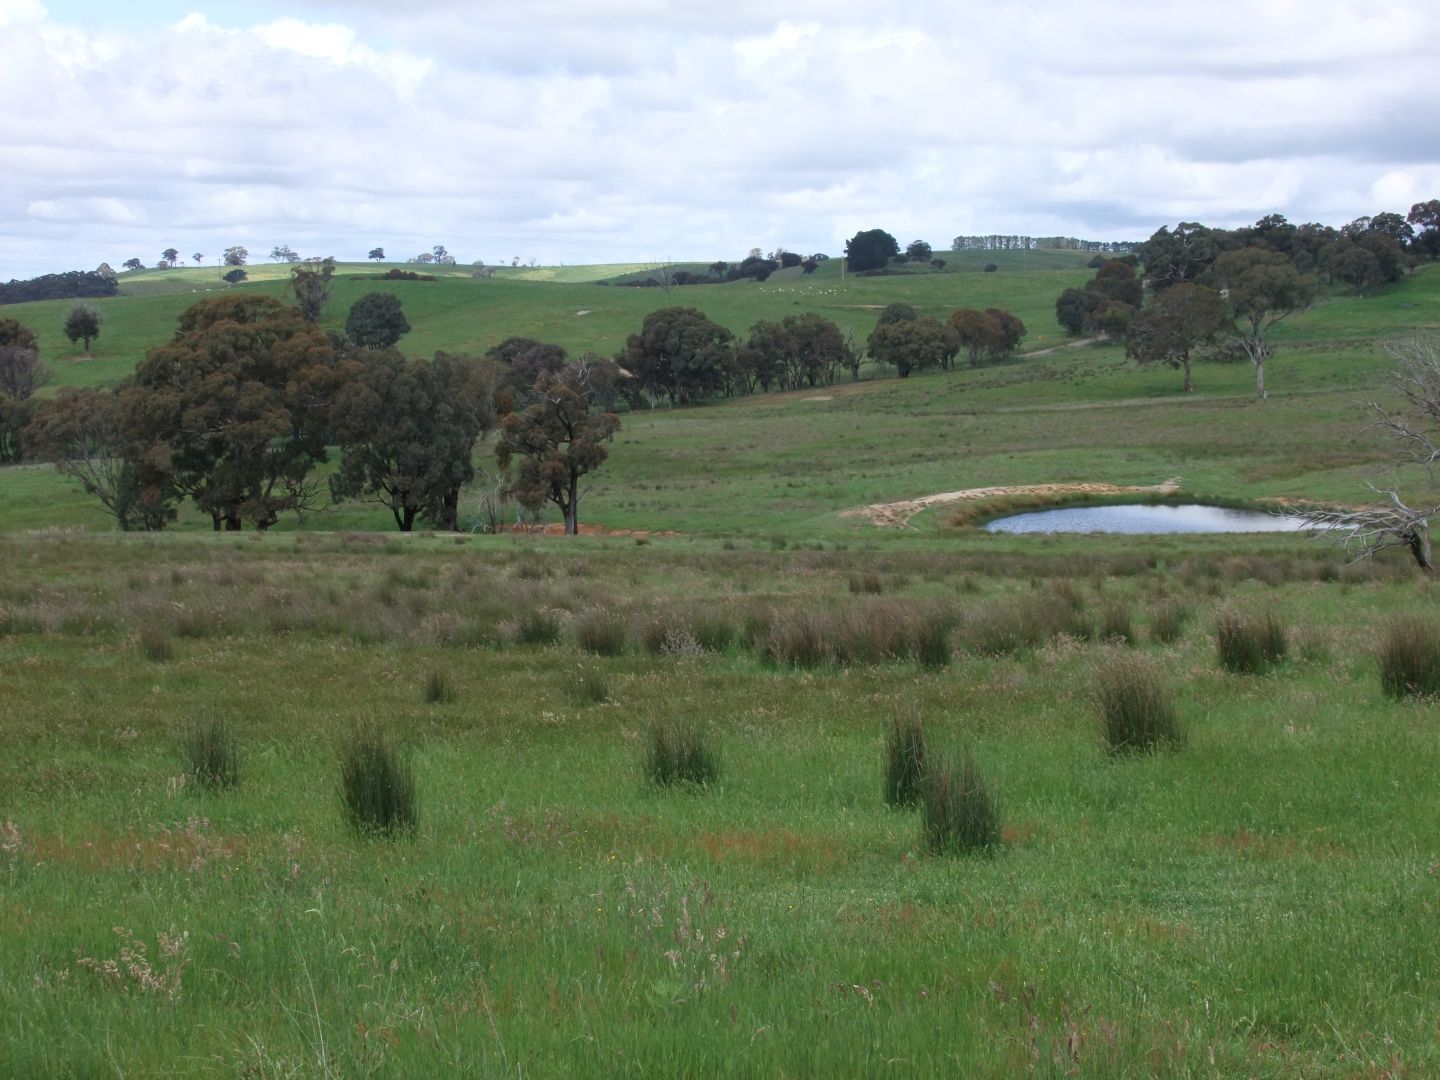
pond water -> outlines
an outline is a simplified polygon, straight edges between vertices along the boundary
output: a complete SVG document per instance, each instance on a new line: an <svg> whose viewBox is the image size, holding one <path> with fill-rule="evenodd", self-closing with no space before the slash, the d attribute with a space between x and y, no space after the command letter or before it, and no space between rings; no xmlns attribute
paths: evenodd
<svg viewBox="0 0 1440 1080"><path fill-rule="evenodd" d="M1072 507L1025 513L994 520L985 525L986 531L1016 533L1116 533L1129 534L1279 532L1299 531L1307 526L1292 519L1264 512L1232 509L1205 505L1158 505L1128 504L1091 507Z"/></svg>

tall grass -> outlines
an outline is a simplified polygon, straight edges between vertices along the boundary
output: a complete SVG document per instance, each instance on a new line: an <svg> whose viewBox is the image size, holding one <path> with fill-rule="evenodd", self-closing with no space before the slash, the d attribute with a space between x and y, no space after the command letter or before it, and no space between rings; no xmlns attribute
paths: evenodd
<svg viewBox="0 0 1440 1080"><path fill-rule="evenodd" d="M418 788L413 766L376 726L362 724L356 727L341 748L339 790L343 813L350 825L360 834L387 837L414 830L418 822L419 812Z"/></svg>
<svg viewBox="0 0 1440 1080"><path fill-rule="evenodd" d="M1217 618L1215 636L1218 659L1223 668L1237 674L1262 674L1284 659L1288 651L1288 635L1285 625L1273 611L1268 610L1260 614L1246 616L1232 610L1225 610Z"/></svg>
<svg viewBox="0 0 1440 1080"><path fill-rule="evenodd" d="M710 736L701 724L686 720L664 720L653 723L647 734L642 765L645 776L654 785L664 787L681 784L706 786L719 777L719 758Z"/></svg>
<svg viewBox="0 0 1440 1080"><path fill-rule="evenodd" d="M1440 624L1433 616L1406 614L1393 618L1384 629L1375 653L1382 690L1387 696L1398 699L1409 696L1430 697L1440 695Z"/></svg>
<svg viewBox="0 0 1440 1080"><path fill-rule="evenodd" d="M195 721L187 732L184 747L190 777L201 786L213 790L233 787L238 784L240 775L240 757L237 742L232 731L225 721L217 719Z"/></svg>
<svg viewBox="0 0 1440 1080"><path fill-rule="evenodd" d="M1111 753L1144 752L1181 744L1183 735L1168 687L1154 663L1147 658L1131 654L1117 654L1102 665L1095 678L1094 697L1101 718L1104 740Z"/></svg>
<svg viewBox="0 0 1440 1080"><path fill-rule="evenodd" d="M924 845L934 854L960 854L996 848L1001 840L1001 821L998 803L980 773L972 754L967 749L957 757L942 756L929 761L921 782L921 828Z"/></svg>
<svg viewBox="0 0 1440 1080"><path fill-rule="evenodd" d="M883 798L889 806L913 806L919 801L926 760L925 738L922 723L918 716L903 717L897 714L888 730L885 743Z"/></svg>

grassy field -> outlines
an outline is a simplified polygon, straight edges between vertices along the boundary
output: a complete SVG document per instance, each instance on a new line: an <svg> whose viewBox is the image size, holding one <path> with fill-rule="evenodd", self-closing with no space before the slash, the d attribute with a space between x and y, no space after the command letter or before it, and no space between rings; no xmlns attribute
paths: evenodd
<svg viewBox="0 0 1440 1080"><path fill-rule="evenodd" d="M1199 365L1192 396L1174 371L1139 371L1114 348L1066 347L989 368L856 383L690 409L630 413L580 517L616 533L577 538L398 535L370 508L348 504L262 534L216 535L194 514L165 535L120 535L92 503L42 466L0 472L0 1076L1070 1076L1419 1077L1440 1074L1436 705L1383 694L1375 650L1398 615L1431 613L1437 596L1400 557L1348 568L1334 547L1293 535L1017 538L959 525L937 507L905 529L880 529L843 510L967 487L1077 480L1148 484L1178 476L1186 493L1216 499L1357 498L1389 450L1360 432L1364 400L1382 392L1385 340L1435 327L1440 276L1426 268L1381 297L1332 300L1282 327L1262 406L1248 365ZM1031 349L1064 343L1048 325L1055 292L1089 272L1058 268L840 281L817 277L671 292L501 278L399 284L414 331L407 349L477 348L516 332L607 352L655 305L694 302L735 328L809 305L867 327L883 302L1010 307L1032 325ZM968 749L999 803L1001 844L974 855L932 855L916 814L881 801L884 734L897 718L922 718L931 748ZM419 826L391 840L355 834L340 811L339 758L364 725L381 729L416 770ZM1107 753L1096 703L1099 680L1123 656L1149 663L1173 701L1184 739L1155 754ZM54 364L108 383L166 333L192 294L158 291L104 300L116 351ZM650 731L673 722L700 726L721 761L707 787L657 788L641 768ZM1266 674L1233 674L1217 658L1217 625L1268 613L1289 647ZM239 785L210 791L188 772L187 734L213 721L226 725L239 752ZM331 314L371 287L344 272Z"/></svg>

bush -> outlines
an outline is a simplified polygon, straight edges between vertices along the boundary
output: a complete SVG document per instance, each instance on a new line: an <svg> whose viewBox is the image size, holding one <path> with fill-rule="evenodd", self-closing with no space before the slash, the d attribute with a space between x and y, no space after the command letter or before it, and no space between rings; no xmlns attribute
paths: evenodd
<svg viewBox="0 0 1440 1080"><path fill-rule="evenodd" d="M972 755L967 751L957 759L930 760L922 778L920 799L922 836L925 846L934 854L964 853L992 849L1002 841L998 804L980 775Z"/></svg>
<svg viewBox="0 0 1440 1080"><path fill-rule="evenodd" d="M1287 630L1273 611L1267 611L1260 615L1245 617L1233 611L1224 611L1218 617L1216 625L1216 642L1219 661L1223 668L1236 674L1262 674L1285 658L1288 649Z"/></svg>
<svg viewBox="0 0 1440 1080"><path fill-rule="evenodd" d="M1407 696L1434 696L1440 693L1440 624L1428 616L1401 615L1391 621L1385 630L1376 652L1382 689L1387 696L1398 699Z"/></svg>
<svg viewBox="0 0 1440 1080"><path fill-rule="evenodd" d="M611 611L591 611L577 620L575 627L575 640L578 647L588 652L603 656L617 656L622 654L626 648L627 631L625 622Z"/></svg>
<svg viewBox="0 0 1440 1080"><path fill-rule="evenodd" d="M341 750L339 788L344 816L356 831L362 834L388 837L414 829L418 821L418 792L413 768L376 728L358 727Z"/></svg>
<svg viewBox="0 0 1440 1080"><path fill-rule="evenodd" d="M884 801L891 806L913 806L919 801L921 783L924 773L926 756L923 726L918 717L902 718L896 715L887 734L884 758Z"/></svg>
<svg viewBox="0 0 1440 1080"><path fill-rule="evenodd" d="M1182 733L1168 689L1154 665L1144 658L1130 654L1121 654L1114 657L1099 670L1095 684L1095 697L1107 746L1112 753L1153 751L1167 745L1175 746L1182 742Z"/></svg>
<svg viewBox="0 0 1440 1080"><path fill-rule="evenodd" d="M447 673L440 669L432 669L427 675L423 690L424 701L428 704L447 704L453 702L457 695L454 687Z"/></svg>
<svg viewBox="0 0 1440 1080"><path fill-rule="evenodd" d="M1189 615L1189 607L1182 602L1172 599L1164 599L1151 610L1150 625L1150 636L1156 642L1162 644L1171 644L1179 639Z"/></svg>
<svg viewBox="0 0 1440 1080"><path fill-rule="evenodd" d="M719 770L718 756L703 728L694 722L669 720L653 723L647 736L643 766L646 777L656 786L669 786L679 783L707 786L717 778Z"/></svg>
<svg viewBox="0 0 1440 1080"><path fill-rule="evenodd" d="M212 790L233 787L239 782L239 756L237 743L227 724L221 720L206 720L193 723L187 734L185 745L189 776L198 784Z"/></svg>

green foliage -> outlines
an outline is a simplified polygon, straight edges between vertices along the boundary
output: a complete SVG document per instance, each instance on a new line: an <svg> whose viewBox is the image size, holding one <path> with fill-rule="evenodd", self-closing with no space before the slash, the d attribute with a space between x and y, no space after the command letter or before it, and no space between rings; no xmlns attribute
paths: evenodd
<svg viewBox="0 0 1440 1080"><path fill-rule="evenodd" d="M1222 667L1233 673L1250 675L1263 674L1284 659L1288 651L1288 635L1285 625L1274 611L1267 610L1259 614L1244 615L1228 608L1219 615L1216 622L1215 637L1218 658Z"/></svg>
<svg viewBox="0 0 1440 1080"><path fill-rule="evenodd" d="M387 838L413 831L418 823L419 805L417 781L413 766L375 725L360 725L353 729L341 748L339 766L339 793L344 818L359 834Z"/></svg>
<svg viewBox="0 0 1440 1080"><path fill-rule="evenodd" d="M83 341L84 350L89 353L92 340L99 338L103 315L99 309L87 303L81 302L72 306L66 316L63 327L64 334L70 342Z"/></svg>
<svg viewBox="0 0 1440 1080"><path fill-rule="evenodd" d="M240 755L238 741L229 724L225 720L212 718L194 721L186 734L184 748L189 778L209 791L236 787L240 778Z"/></svg>
<svg viewBox="0 0 1440 1080"><path fill-rule="evenodd" d="M845 253L850 271L857 273L884 267L891 258L899 254L900 250L897 240L889 233L879 228L859 231L845 243Z"/></svg>
<svg viewBox="0 0 1440 1080"><path fill-rule="evenodd" d="M918 716L896 714L886 734L883 763L883 796L887 806L912 806L919 802L926 761L926 747L923 725Z"/></svg>
<svg viewBox="0 0 1440 1080"><path fill-rule="evenodd" d="M958 756L935 754L928 755L920 786L921 835L925 847L934 855L966 854L993 850L1000 845L1002 838L1000 808L981 774L972 753L967 750Z"/></svg>
<svg viewBox="0 0 1440 1080"><path fill-rule="evenodd" d="M646 315L640 334L629 337L619 361L637 380L645 392L653 396L664 394L672 405L711 397L724 388L734 369L734 335L694 307L667 307Z"/></svg>
<svg viewBox="0 0 1440 1080"><path fill-rule="evenodd" d="M914 318L877 325L867 340L867 350L875 361L896 367L899 377L906 378L912 373L933 366L948 367L949 362L959 350L960 344L956 335L950 327L929 316L918 316Z"/></svg>
<svg viewBox="0 0 1440 1080"><path fill-rule="evenodd" d="M389 349L412 329L404 314L399 298L392 293L372 292L362 297L351 306L345 324L345 332L350 341L361 348L374 349Z"/></svg>
<svg viewBox="0 0 1440 1080"><path fill-rule="evenodd" d="M335 272L336 264L334 258L310 259L302 263L297 262L293 252L286 248L288 255L287 261L295 263L290 275L290 288L302 317L308 323L317 323L329 299L331 288L331 280Z"/></svg>
<svg viewBox="0 0 1440 1080"><path fill-rule="evenodd" d="M1103 737L1110 753L1147 752L1180 745L1183 741L1183 735L1168 686L1154 663L1145 657L1131 653L1119 653L1109 658L1097 672L1094 685L1094 696L1101 720Z"/></svg>
<svg viewBox="0 0 1440 1080"><path fill-rule="evenodd" d="M1391 619L1382 632L1376 651L1376 657L1382 690L1389 697L1397 699L1409 696L1429 698L1440 695L1440 621L1429 615L1402 614Z"/></svg>
<svg viewBox="0 0 1440 1080"><path fill-rule="evenodd" d="M654 722L648 730L645 740L642 765L644 774L650 783L663 788L679 784L705 786L715 782L719 774L719 758L710 736L702 724L684 719L668 719Z"/></svg>

